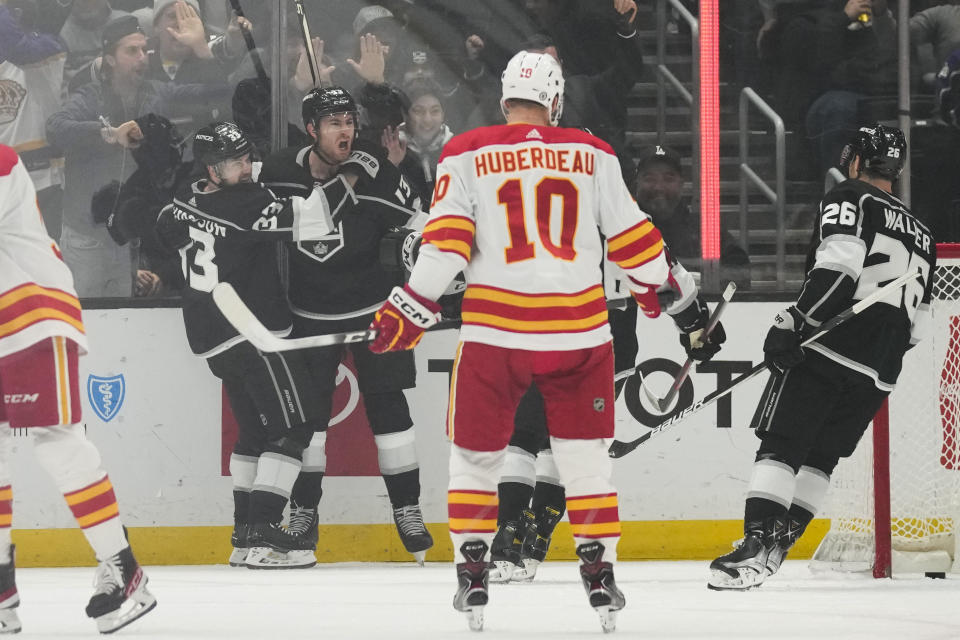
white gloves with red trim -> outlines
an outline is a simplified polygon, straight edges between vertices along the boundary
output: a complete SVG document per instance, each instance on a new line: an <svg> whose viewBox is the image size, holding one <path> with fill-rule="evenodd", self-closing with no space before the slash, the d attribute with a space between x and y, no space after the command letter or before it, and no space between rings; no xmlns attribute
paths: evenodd
<svg viewBox="0 0 960 640"><path fill-rule="evenodd" d="M369 347L372 352L379 353L412 349L416 346L427 329L440 321L440 305L435 302L421 296L411 289L408 284L402 288L394 287L384 304L376 313L370 328L377 331L377 335Z"/></svg>

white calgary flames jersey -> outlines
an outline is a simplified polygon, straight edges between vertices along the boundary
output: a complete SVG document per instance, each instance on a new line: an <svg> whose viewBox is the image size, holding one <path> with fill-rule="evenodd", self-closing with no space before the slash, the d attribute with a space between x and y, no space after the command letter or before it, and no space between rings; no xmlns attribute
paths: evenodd
<svg viewBox="0 0 960 640"><path fill-rule="evenodd" d="M656 286L667 280L668 268L660 233L636 204L623 182L619 162L608 144L582 130L518 124L480 128L452 138L444 148L437 170L435 191L419 257L409 281L413 291L435 300L455 273L463 269L467 285L462 306L461 340L527 350L570 350L597 346L610 340L601 264L605 257L619 265L634 280ZM602 235L607 238L606 257Z"/></svg>
<svg viewBox="0 0 960 640"><path fill-rule="evenodd" d="M71 272L62 259L57 245L47 234L36 201L36 194L28 173L12 148L0 144L0 358L18 352L46 338L57 336L69 338L84 352L87 344L78 301Z"/></svg>

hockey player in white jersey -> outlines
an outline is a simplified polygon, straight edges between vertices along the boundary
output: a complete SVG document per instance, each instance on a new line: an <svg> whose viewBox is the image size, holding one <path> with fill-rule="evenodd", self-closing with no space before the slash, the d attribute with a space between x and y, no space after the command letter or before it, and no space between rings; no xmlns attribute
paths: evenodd
<svg viewBox="0 0 960 640"><path fill-rule="evenodd" d="M438 298L461 269L468 285L463 298L461 339L453 369L447 425L451 448L448 512L459 584L453 607L467 614L472 628L481 629L488 596L488 551L497 527L497 485L517 402L533 381L543 396L552 449L567 494L566 504L575 539L582 581L605 629L612 630L625 598L613 579L620 524L606 441L614 435L613 355L600 267L604 252L601 233L607 237L607 257L623 269L644 313L655 318L661 312L655 289L665 284L680 289L671 276L660 233L638 208L623 183L617 159L608 144L581 130L556 128L562 108L563 79L559 64L549 55L521 52L511 59L503 74L502 105L508 124L477 129L448 141L440 160L430 217L423 234L423 245L407 286L394 289L371 326L379 332L371 347L375 352L413 348L439 317Z"/></svg>
<svg viewBox="0 0 960 640"><path fill-rule="evenodd" d="M133 555L120 520L115 493L96 448L86 437L82 423L77 358L86 351L87 341L71 274L55 243L47 234L37 207L35 190L22 163L11 148L0 144L0 396L0 624L0 633L16 633L22 628L16 612L20 600L15 583L14 550L10 534L12 515L11 466L12 430L26 428L33 438L35 456L60 490L98 559L95 592L86 608L87 616L94 618L100 633L112 633L150 611L157 601L147 589L147 578Z"/></svg>

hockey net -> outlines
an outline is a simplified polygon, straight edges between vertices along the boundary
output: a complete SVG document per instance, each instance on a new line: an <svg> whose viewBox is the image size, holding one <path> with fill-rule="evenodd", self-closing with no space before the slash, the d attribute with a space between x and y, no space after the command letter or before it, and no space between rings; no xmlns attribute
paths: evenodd
<svg viewBox="0 0 960 640"><path fill-rule="evenodd" d="M877 577L911 573L931 575L960 571L960 376L960 244L939 245L935 274L930 335L906 355L897 387L850 459L841 460L833 476L830 491L821 515L831 520L830 529L813 557L812 568L846 571L870 571Z"/></svg>

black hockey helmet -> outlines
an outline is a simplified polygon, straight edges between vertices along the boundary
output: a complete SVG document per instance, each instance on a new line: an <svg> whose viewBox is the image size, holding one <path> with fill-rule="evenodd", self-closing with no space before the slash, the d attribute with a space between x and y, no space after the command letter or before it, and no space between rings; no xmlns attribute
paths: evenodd
<svg viewBox="0 0 960 640"><path fill-rule="evenodd" d="M229 122L214 122L199 129L194 136L193 145L193 153L196 160L202 164L208 166L215 165L225 160L241 157L254 151L254 147L243 132L236 124Z"/></svg>
<svg viewBox="0 0 960 640"><path fill-rule="evenodd" d="M878 124L860 128L845 146L841 154L840 169L846 174L855 155L861 157L861 170L882 176L891 180L896 180L902 171L907 158L907 146L903 132L895 127Z"/></svg>
<svg viewBox="0 0 960 640"><path fill-rule="evenodd" d="M348 91L338 86L313 88L302 100L302 116L304 125L311 124L315 126L319 119L324 116L340 113L352 113L358 121L358 105Z"/></svg>

